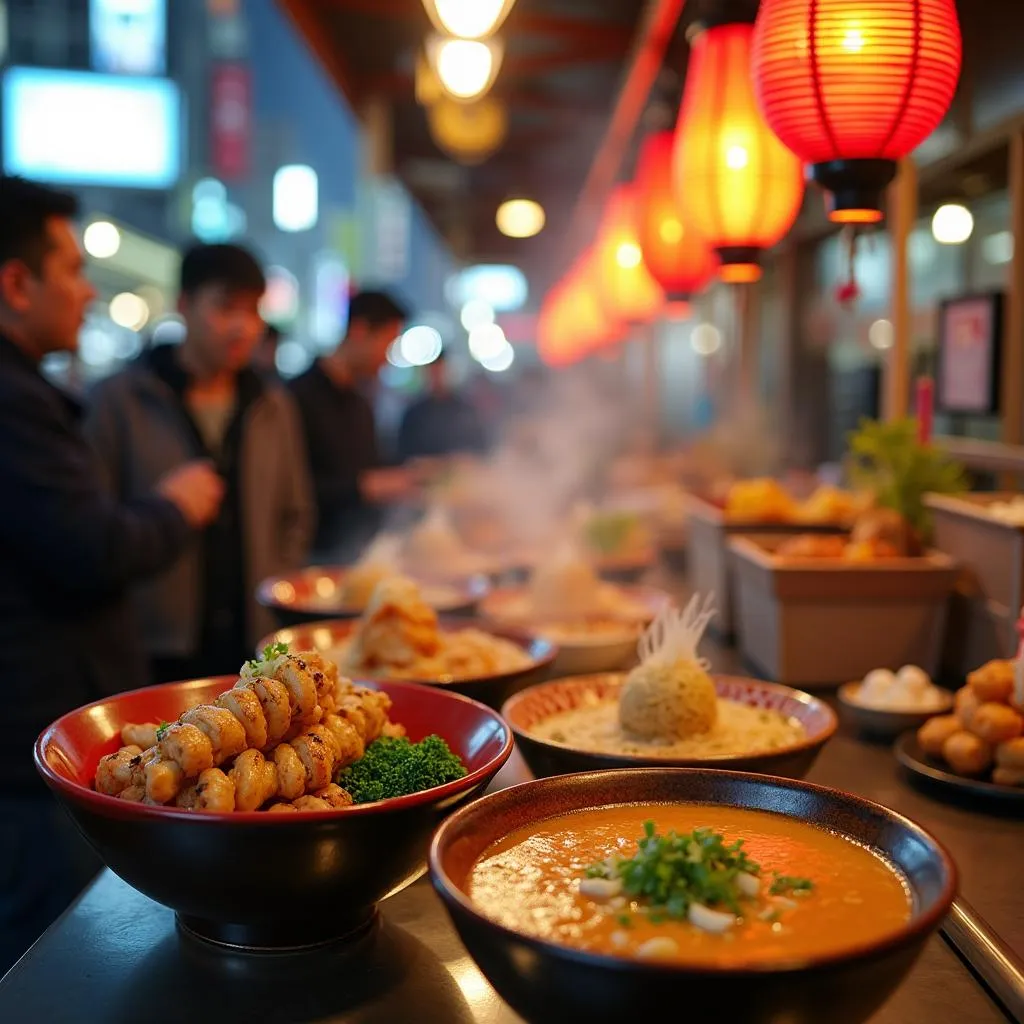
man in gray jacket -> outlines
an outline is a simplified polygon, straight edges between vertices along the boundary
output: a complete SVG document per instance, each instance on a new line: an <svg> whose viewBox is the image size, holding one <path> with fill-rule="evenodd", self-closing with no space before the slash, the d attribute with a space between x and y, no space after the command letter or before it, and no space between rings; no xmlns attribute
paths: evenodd
<svg viewBox="0 0 1024 1024"><path fill-rule="evenodd" d="M187 332L181 345L159 345L145 352L133 365L96 387L86 427L104 465L111 489L124 500L147 493L168 470L199 457L211 460L227 488L218 518L172 568L136 591L137 613L157 681L235 672L273 623L255 601L255 589L261 578L301 566L313 534L315 512L301 427L293 401L283 387L252 370L250 361L264 329L258 306L266 282L260 266L249 252L234 245L200 245L187 252L182 262L179 307Z"/></svg>

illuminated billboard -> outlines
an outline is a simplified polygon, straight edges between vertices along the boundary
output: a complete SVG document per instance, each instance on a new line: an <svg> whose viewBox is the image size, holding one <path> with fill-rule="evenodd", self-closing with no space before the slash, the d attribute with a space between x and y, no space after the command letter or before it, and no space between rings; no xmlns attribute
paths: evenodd
<svg viewBox="0 0 1024 1024"><path fill-rule="evenodd" d="M3 126L3 165L6 173L58 184L164 189L173 186L180 176L182 160L181 100L177 85L166 79L111 76L85 72L14 66L4 73L2 96Z"/></svg>

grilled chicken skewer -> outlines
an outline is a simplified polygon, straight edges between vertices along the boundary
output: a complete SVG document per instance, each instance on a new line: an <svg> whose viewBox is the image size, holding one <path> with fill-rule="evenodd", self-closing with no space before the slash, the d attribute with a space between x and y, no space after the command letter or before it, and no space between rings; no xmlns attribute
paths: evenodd
<svg viewBox="0 0 1024 1024"><path fill-rule="evenodd" d="M178 806L207 811L255 810L276 796L291 809L325 809L350 803L349 795L331 782L335 772L361 758L367 746L392 726L387 716L391 701L387 695L355 685L339 676L337 668L317 653L280 654L257 665L247 664L236 686L217 697L213 704L190 709L174 724L161 728L158 743L146 751L130 745L102 760L97 771L97 789L128 799L164 804L176 800ZM146 736L156 725L126 726L122 735ZM230 771L219 768L234 760Z"/></svg>

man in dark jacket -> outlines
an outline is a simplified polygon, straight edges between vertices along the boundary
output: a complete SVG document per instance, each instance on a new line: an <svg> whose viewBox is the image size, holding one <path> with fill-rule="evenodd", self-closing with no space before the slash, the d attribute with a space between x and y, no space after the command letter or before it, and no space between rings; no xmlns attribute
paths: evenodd
<svg viewBox="0 0 1024 1024"><path fill-rule="evenodd" d="M258 308L266 280L253 254L236 245L196 245L182 260L179 305L187 332L181 345L157 345L119 374L101 383L92 395L86 428L101 457L112 491L127 501L146 493L159 476L195 458L213 461L227 488L217 519L205 530L201 543L184 552L167 571L133 593L144 641L158 679L166 681L235 672L275 623L255 599L260 580L302 566L314 528L315 513L300 424L292 399L280 383L257 373L249 364L265 329Z"/></svg>
<svg viewBox="0 0 1024 1024"><path fill-rule="evenodd" d="M40 375L39 364L49 352L74 352L85 309L95 294L83 275L83 261L71 223L77 209L73 198L19 179L0 177L0 476L5 488L0 518L0 647L3 651L3 741L0 745L0 974L82 887L97 864L81 854L83 846L36 776L32 763L32 743L47 723L76 707L117 691L145 685L149 678L126 600L126 587L164 569L184 551L193 528L210 520L220 502L222 487L209 465L188 465L130 503L118 504L104 490L99 466L80 428L78 407Z"/></svg>
<svg viewBox="0 0 1024 1024"><path fill-rule="evenodd" d="M480 415L471 402L454 390L449 379L449 370L443 353L427 367L428 393L410 405L405 412L399 429L398 450L400 462L420 457L440 457L459 454L483 454L487 446L485 430Z"/></svg>
<svg viewBox="0 0 1024 1024"><path fill-rule="evenodd" d="M396 340L407 314L403 308L385 292L363 291L351 298L346 336L336 350L318 361L290 385L301 413L318 507L318 529L315 547L318 560L347 561L355 558L380 527L380 506L407 497L413 484L403 470L383 467L377 437L372 396L389 347Z"/></svg>

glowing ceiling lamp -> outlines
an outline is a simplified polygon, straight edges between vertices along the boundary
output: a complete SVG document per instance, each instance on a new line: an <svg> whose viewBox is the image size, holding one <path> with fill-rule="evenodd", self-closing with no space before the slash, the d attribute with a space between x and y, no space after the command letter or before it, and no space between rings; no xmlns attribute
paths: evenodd
<svg viewBox="0 0 1024 1024"><path fill-rule="evenodd" d="M481 40L489 37L500 28L516 0L424 0L425 9L438 31L458 38L470 40Z"/></svg>
<svg viewBox="0 0 1024 1024"><path fill-rule="evenodd" d="M500 205L496 213L496 224L500 232L510 238L527 238L535 236L544 228L546 221L546 214L540 203L528 198L515 198L507 200Z"/></svg>
<svg viewBox="0 0 1024 1024"><path fill-rule="evenodd" d="M600 227L596 244L595 267L598 278L598 298L612 320L627 323L645 323L656 317L664 305L665 297L661 288L650 274L644 262L638 229L638 205L635 188L630 185L619 185L613 190Z"/></svg>
<svg viewBox="0 0 1024 1024"><path fill-rule="evenodd" d="M473 166L484 162L502 146L508 134L508 113L506 105L499 99L488 96L471 103L455 101L447 96L442 96L427 107L427 120L431 135L437 145L456 161L464 165Z"/></svg>
<svg viewBox="0 0 1024 1024"><path fill-rule="evenodd" d="M672 162L673 134L670 130L651 134L644 142L640 150L635 181L639 240L645 265L652 278L660 285L677 318L685 314L684 304L702 291L714 276L719 264L708 242L686 220L673 190Z"/></svg>
<svg viewBox="0 0 1024 1024"><path fill-rule="evenodd" d="M462 102L472 102L480 99L489 91L499 72L503 56L503 45L497 40L481 41L447 38L435 34L426 40L427 57L444 90L452 99Z"/></svg>
<svg viewBox="0 0 1024 1024"><path fill-rule="evenodd" d="M810 167L811 177L830 193L830 219L840 223L872 223L882 220L882 191L895 177L897 161L910 153L938 127L953 100L961 68L962 42L954 0L901 0L883 3L876 0L762 0L755 32L752 69L760 107L776 135Z"/></svg>
<svg viewBox="0 0 1024 1024"><path fill-rule="evenodd" d="M757 107L750 71L753 25L748 23L713 23L694 38L674 143L673 170L676 194L685 222L704 235L721 258L720 279L735 283L760 279L759 252L777 244L790 229L800 209L805 185L800 161L774 136Z"/></svg>

